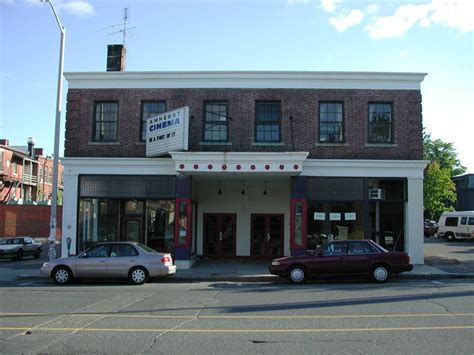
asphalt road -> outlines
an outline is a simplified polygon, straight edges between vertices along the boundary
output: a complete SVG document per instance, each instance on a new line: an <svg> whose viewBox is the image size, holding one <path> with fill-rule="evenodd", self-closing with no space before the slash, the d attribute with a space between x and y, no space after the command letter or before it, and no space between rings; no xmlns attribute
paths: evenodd
<svg viewBox="0 0 474 355"><path fill-rule="evenodd" d="M447 272L462 273L474 273L474 240L463 240L451 242L446 241L444 238L437 239L431 238L425 238L425 263L436 267Z"/></svg>
<svg viewBox="0 0 474 355"><path fill-rule="evenodd" d="M133 353L194 354L305 353L336 354L388 353L396 354L471 354L474 347L474 282L470 280L398 280L381 285L360 281L317 282L300 286L271 283L178 283L169 281L138 286L123 284L75 284L64 287L49 285L36 286L32 284L0 288L0 352L9 354L24 353L58 354L73 353L99 353L114 354Z"/></svg>

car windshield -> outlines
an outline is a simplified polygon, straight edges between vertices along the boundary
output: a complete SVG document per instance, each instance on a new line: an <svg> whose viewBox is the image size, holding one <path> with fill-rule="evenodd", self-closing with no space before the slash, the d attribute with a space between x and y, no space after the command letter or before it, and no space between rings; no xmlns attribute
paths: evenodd
<svg viewBox="0 0 474 355"><path fill-rule="evenodd" d="M16 239L8 239L6 242L6 244L10 245L15 244L21 244L23 243L23 239L19 238L14 238Z"/></svg>
<svg viewBox="0 0 474 355"><path fill-rule="evenodd" d="M141 249L146 252L149 253L153 254L157 254L158 252L155 250L143 244L139 243L135 244Z"/></svg>
<svg viewBox="0 0 474 355"><path fill-rule="evenodd" d="M7 241L8 240L4 240L0 239L0 245L5 245Z"/></svg>

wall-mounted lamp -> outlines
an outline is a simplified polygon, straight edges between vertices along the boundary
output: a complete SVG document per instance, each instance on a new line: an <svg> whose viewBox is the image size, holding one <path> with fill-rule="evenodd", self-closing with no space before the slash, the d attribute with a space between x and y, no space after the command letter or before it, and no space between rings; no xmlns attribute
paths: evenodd
<svg viewBox="0 0 474 355"><path fill-rule="evenodd" d="M222 193L221 186L221 182L219 182L219 186L218 195L221 195Z"/></svg>
<svg viewBox="0 0 474 355"><path fill-rule="evenodd" d="M246 194L245 187L245 185L243 181L242 183L242 187L241 194L244 195Z"/></svg>
<svg viewBox="0 0 474 355"><path fill-rule="evenodd" d="M265 183L264 181L264 188L263 195L267 195L266 181Z"/></svg>

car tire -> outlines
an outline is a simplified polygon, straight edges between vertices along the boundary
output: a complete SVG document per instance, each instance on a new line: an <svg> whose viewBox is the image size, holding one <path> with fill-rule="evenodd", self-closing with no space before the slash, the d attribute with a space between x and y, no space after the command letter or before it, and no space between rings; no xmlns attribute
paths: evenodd
<svg viewBox="0 0 474 355"><path fill-rule="evenodd" d="M130 270L129 275L129 280L132 284L139 285L143 284L148 281L149 277L148 271L143 267L135 267Z"/></svg>
<svg viewBox="0 0 474 355"><path fill-rule="evenodd" d="M295 266L289 269L288 278L290 282L290 283L297 284L301 284L305 283L307 278L307 274L306 269L302 266Z"/></svg>
<svg viewBox="0 0 474 355"><path fill-rule="evenodd" d="M15 258L17 260L22 260L23 258L23 250L20 249L20 251L19 249Z"/></svg>
<svg viewBox="0 0 474 355"><path fill-rule="evenodd" d="M70 283L72 280L72 273L69 268L68 268L64 266L60 266L56 268L52 271L52 276L55 282L59 285L64 285Z"/></svg>
<svg viewBox="0 0 474 355"><path fill-rule="evenodd" d="M371 279L376 282L381 283L386 282L389 278L391 273L389 268L385 265L380 264L374 266L371 271Z"/></svg>
<svg viewBox="0 0 474 355"><path fill-rule="evenodd" d="M445 239L448 241L455 241L455 239L456 239L454 234L451 232L449 232L445 234Z"/></svg>

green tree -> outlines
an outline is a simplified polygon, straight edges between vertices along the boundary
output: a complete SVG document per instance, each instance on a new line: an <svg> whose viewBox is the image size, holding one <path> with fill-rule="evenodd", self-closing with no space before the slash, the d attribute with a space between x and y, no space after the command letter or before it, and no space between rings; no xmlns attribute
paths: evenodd
<svg viewBox="0 0 474 355"><path fill-rule="evenodd" d="M446 210L454 210L454 206L456 201L456 191L454 182L452 181L452 177L460 175L467 170L461 163L457 156L457 153L452 143L443 142L441 139L432 140L430 134L424 131L423 136L423 151L424 159L429 161L427 168L425 169L424 180L424 203L425 213L432 219L438 219L441 213Z"/></svg>
<svg viewBox="0 0 474 355"><path fill-rule="evenodd" d="M432 140L429 133L424 132L423 137L424 159L432 162L436 161L439 165L439 169L447 169L449 172L451 177L457 176L463 174L467 169L463 166L457 156L457 153L452 143L443 142L441 139Z"/></svg>
<svg viewBox="0 0 474 355"><path fill-rule="evenodd" d="M456 201L456 196L455 185L451 178L450 171L447 169L442 169L436 161L429 163L425 171L424 184L424 208L431 220L438 219L442 212L446 210L454 210L453 206Z"/></svg>

